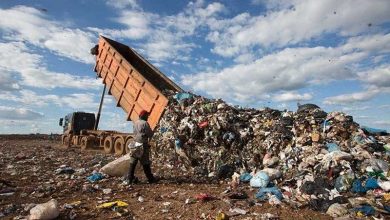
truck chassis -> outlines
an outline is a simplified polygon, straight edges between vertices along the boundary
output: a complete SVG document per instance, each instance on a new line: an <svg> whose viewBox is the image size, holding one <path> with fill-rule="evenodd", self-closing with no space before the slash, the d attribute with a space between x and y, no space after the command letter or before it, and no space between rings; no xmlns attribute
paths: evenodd
<svg viewBox="0 0 390 220"><path fill-rule="evenodd" d="M110 154L114 153L117 157L128 153L128 149L127 147L134 139L132 134L128 133L121 133L116 131L96 130L81 130L80 135L68 134L63 134L61 138L63 146L68 147L74 146L79 147L83 150L90 149L103 149L105 153Z"/></svg>

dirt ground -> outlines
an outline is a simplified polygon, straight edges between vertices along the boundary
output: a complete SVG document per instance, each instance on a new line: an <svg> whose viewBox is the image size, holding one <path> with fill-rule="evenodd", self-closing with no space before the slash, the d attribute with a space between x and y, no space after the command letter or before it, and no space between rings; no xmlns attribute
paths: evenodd
<svg viewBox="0 0 390 220"><path fill-rule="evenodd" d="M294 209L286 205L276 206L271 206L266 202L260 203L254 199L255 190L246 185L240 185L239 189L248 195L248 199L230 199L222 194L228 187L228 182L211 183L202 183L182 177L163 179L157 184L146 184L142 170L138 166L137 175L141 179L141 183L131 187L123 186L121 178L107 178L95 183L91 183L86 179L94 171L114 159L114 157L97 150L90 150L82 151L77 148L64 149L60 144L58 137L54 140L49 140L48 136L42 135L1 135L0 140L0 192L12 192L10 193L0 194L0 219L23 219L29 214L29 210L36 204L46 202L53 198L58 201L60 208L60 215L58 219L215 219L219 212L225 213L232 219L267 219L264 214L269 213L281 219L332 219L328 216L305 208ZM120 209L116 208L98 209L99 204L119 200L129 203L128 207ZM214 198L207 201L198 201L194 198L201 193L206 193ZM248 212L235 216L228 211L232 208L240 208ZM71 167L74 173L60 173L62 167ZM158 176L158 164L153 164L153 168Z"/></svg>

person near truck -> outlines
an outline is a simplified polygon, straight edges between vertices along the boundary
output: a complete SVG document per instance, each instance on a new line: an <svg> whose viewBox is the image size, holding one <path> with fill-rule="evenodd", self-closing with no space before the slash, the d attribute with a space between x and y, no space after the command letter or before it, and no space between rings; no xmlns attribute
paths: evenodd
<svg viewBox="0 0 390 220"><path fill-rule="evenodd" d="M130 160L130 165L127 178L127 183L130 184L137 183L138 181L137 177L134 176L136 166L139 160L142 165L145 175L147 178L149 183L153 183L157 182L156 178L153 175L151 170L150 151L150 147L149 142L153 135L153 131L151 130L150 126L147 121L149 116L149 112L142 110L139 114L139 119L133 123L134 143L129 145Z"/></svg>

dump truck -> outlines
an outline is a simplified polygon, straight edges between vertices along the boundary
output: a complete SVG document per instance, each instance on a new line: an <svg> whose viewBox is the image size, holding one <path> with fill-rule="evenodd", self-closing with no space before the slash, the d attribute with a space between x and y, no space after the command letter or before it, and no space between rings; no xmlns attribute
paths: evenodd
<svg viewBox="0 0 390 220"><path fill-rule="evenodd" d="M62 144L67 147L73 146L77 146L83 149L91 148L102 149L107 153L114 153L119 156L127 153L128 149L126 146L133 140L133 134L107 130L99 130L98 127L103 102L106 89L108 94L113 96L116 101L116 106L121 107L126 114L125 120L130 121L138 120L139 113L143 110L147 110L150 114L148 122L152 129L155 129L168 103L168 97L164 96L164 91L183 92L181 88L150 63L132 48L103 36L100 36L98 44L91 49L91 53L96 56L96 63L94 69L98 78L101 78L104 86L98 112L95 117L95 113L79 112L73 112L60 119L59 125L63 127Z"/></svg>

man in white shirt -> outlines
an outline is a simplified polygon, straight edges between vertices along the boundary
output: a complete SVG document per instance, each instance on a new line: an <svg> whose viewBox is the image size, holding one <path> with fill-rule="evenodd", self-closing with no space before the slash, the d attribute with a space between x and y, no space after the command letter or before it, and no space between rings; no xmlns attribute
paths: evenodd
<svg viewBox="0 0 390 220"><path fill-rule="evenodd" d="M143 167L144 173L147 178L149 183L153 183L157 182L156 178L153 175L151 171L150 151L150 147L149 142L153 135L153 131L151 130L150 126L147 121L149 114L147 111L143 110L139 114L139 119L133 125L134 139L135 143L131 146L127 146L130 150L130 166L127 178L128 184L137 183L138 179L134 175L136 166L139 160Z"/></svg>

